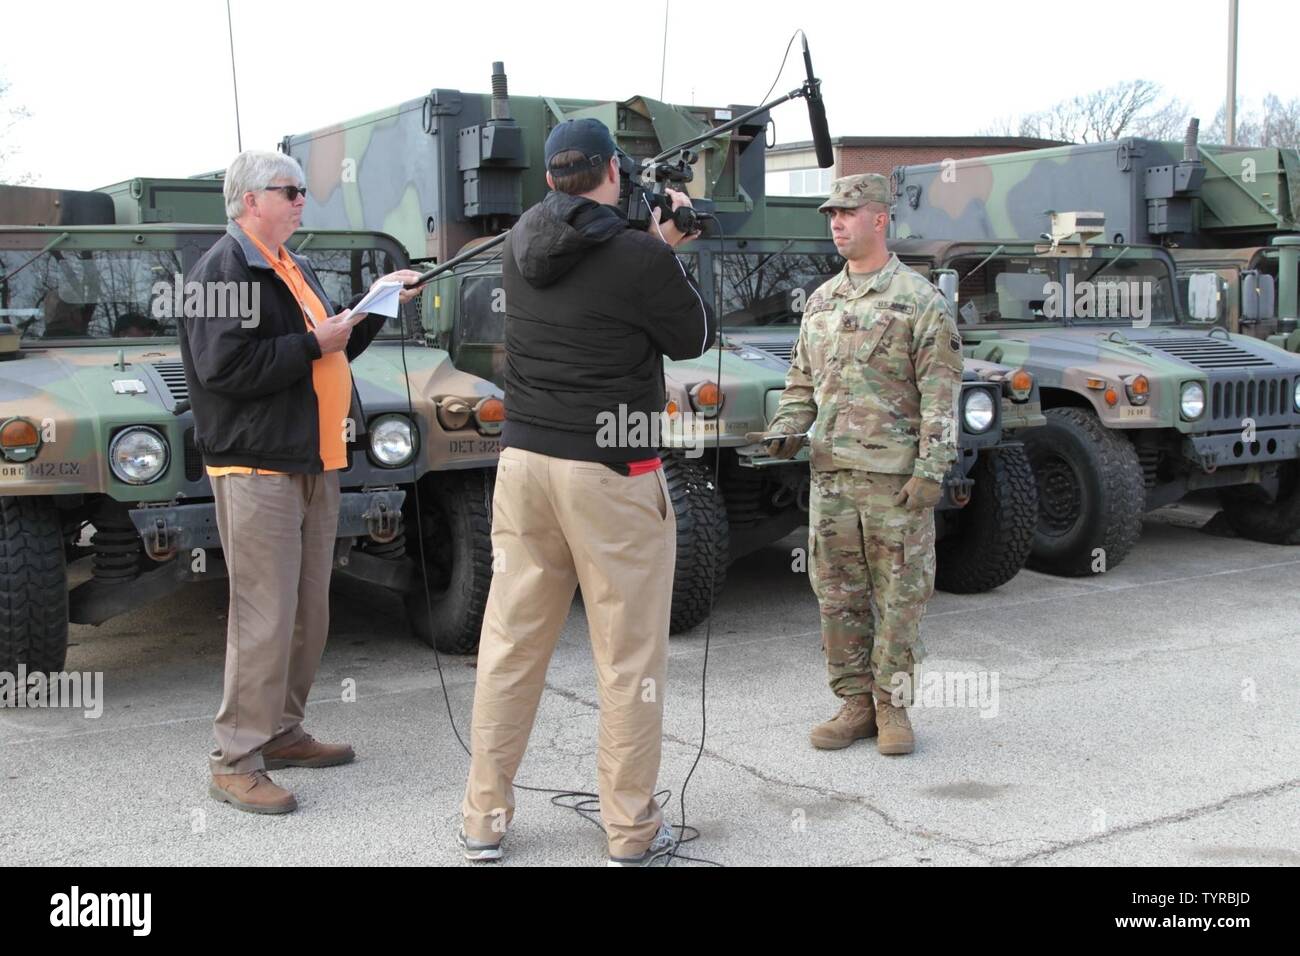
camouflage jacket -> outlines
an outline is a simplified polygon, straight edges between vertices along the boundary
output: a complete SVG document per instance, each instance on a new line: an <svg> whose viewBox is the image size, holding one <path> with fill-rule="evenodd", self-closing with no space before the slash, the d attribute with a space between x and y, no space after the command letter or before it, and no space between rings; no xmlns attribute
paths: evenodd
<svg viewBox="0 0 1300 956"><path fill-rule="evenodd" d="M810 445L812 467L818 470L853 469L894 474L909 474L941 481L956 458L954 403L960 388L962 358L960 338L943 296L927 281L893 255L867 286L855 290L845 270L818 288L807 301L796 349L771 430L798 433L812 426Z"/></svg>

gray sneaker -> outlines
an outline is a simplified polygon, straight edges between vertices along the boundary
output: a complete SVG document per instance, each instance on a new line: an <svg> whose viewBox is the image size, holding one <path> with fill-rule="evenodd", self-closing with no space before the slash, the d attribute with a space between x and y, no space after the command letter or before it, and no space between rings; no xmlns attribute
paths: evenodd
<svg viewBox="0 0 1300 956"><path fill-rule="evenodd" d="M457 841L463 851L464 859L471 861L496 861L502 858L501 842L489 843L469 838L462 829L458 834Z"/></svg>
<svg viewBox="0 0 1300 956"><path fill-rule="evenodd" d="M654 860L671 852L677 843L672 827L665 822L661 822L661 827L646 851L635 857L618 857L610 856L607 863L608 867L628 867L649 866Z"/></svg>

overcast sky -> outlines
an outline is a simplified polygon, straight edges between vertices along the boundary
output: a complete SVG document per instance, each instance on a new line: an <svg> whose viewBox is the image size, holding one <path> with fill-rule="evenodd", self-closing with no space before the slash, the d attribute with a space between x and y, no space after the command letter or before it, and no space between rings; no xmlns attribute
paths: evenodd
<svg viewBox="0 0 1300 956"><path fill-rule="evenodd" d="M717 106L757 102L772 83L793 30L805 29L823 87L832 135L972 135L1000 117L1020 114L1120 80L1148 78L1191 105L1208 125L1225 97L1227 0L1091 0L1083 4L1012 2L793 2L670 0L664 99ZM615 100L660 93L664 0L590 3L502 0L469 4L406 4L324 0L297 5L231 0L243 146L273 149L280 139L423 95L434 86L488 92L491 61L504 60L514 94ZM225 166L238 150L225 0L64 0L4 4L0 75L12 85L5 107L24 106L33 114L9 134L5 147L19 149L5 171L34 174L39 185L89 189L134 176L184 176ZM1250 106L1270 92L1289 99L1300 94L1294 39L1300 32L1300 4L1289 0L1241 0L1238 92ZM778 142L808 139L805 108L794 102L774 112ZM794 89L804 76L796 45L777 90ZM577 21L590 9L590 25L560 32L552 21Z"/></svg>

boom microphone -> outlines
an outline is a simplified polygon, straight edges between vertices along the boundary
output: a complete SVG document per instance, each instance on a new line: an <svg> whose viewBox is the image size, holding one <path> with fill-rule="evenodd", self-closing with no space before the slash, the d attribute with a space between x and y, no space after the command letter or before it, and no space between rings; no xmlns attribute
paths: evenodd
<svg viewBox="0 0 1300 956"><path fill-rule="evenodd" d="M835 164L824 104L820 92L820 81L815 77L812 65L806 36L802 36L803 56L806 69L807 85L807 102L812 135L819 168L830 168Z"/></svg>

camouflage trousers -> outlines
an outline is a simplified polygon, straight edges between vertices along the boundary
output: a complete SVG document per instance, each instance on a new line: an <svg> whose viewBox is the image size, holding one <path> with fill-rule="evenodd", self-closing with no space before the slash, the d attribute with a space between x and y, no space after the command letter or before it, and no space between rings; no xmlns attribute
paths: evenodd
<svg viewBox="0 0 1300 956"><path fill-rule="evenodd" d="M878 698L889 699L896 673L912 677L914 665L925 656L918 630L927 602L933 591L935 568L935 531L933 509L912 510L894 505L893 500L910 476L853 470L811 471L809 577L820 606L823 643L831 689L840 698L874 691Z"/></svg>

